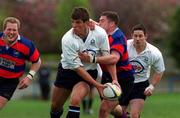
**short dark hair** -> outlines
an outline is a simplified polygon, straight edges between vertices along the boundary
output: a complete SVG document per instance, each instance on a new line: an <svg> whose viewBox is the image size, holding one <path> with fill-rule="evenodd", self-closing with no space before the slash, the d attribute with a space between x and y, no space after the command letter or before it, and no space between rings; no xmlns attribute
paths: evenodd
<svg viewBox="0 0 180 118"><path fill-rule="evenodd" d="M132 29L131 33L132 33L136 30L141 30L145 33L143 34L147 34L147 30L143 24L139 24L135 25Z"/></svg>
<svg viewBox="0 0 180 118"><path fill-rule="evenodd" d="M75 7L72 13L71 18L74 20L79 20L79 19L83 21L84 22L89 21L89 14L87 9L82 7Z"/></svg>
<svg viewBox="0 0 180 118"><path fill-rule="evenodd" d="M119 14L118 16L117 12L111 11L105 11L101 13L101 16L105 16L111 21L113 21L117 26L119 23Z"/></svg>

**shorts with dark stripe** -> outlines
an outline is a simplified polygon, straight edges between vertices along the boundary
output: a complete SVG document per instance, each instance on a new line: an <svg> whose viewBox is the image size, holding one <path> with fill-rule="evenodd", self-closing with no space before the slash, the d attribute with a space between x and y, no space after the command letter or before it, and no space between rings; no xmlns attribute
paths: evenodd
<svg viewBox="0 0 180 118"><path fill-rule="evenodd" d="M86 81L73 70L67 69L63 69L61 64L59 64L58 70L55 82L54 83L55 86L57 87L61 87L72 90L72 89L74 86L76 84L81 81L85 81L86 83ZM95 81L97 77L97 69L93 70L89 70L87 71ZM89 85L91 85L91 84L87 82Z"/></svg>

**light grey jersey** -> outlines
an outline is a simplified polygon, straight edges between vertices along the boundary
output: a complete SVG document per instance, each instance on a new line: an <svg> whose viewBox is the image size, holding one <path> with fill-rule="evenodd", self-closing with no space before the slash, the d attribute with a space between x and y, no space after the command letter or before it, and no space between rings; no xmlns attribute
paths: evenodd
<svg viewBox="0 0 180 118"><path fill-rule="evenodd" d="M142 82L148 80L150 76L150 72L151 68L151 66L153 70L157 72L163 72L165 69L163 58L161 52L160 53L159 49L152 45L147 42L145 50L143 51L139 54L137 54L136 50L133 44L133 39L127 41L127 47L129 55L129 59L135 70L135 76L134 74L135 79L134 83Z"/></svg>
<svg viewBox="0 0 180 118"><path fill-rule="evenodd" d="M109 44L108 37L105 31L105 30L98 26L97 27L96 25L94 30L89 30L89 33L85 41L75 34L74 35L73 29L71 29L63 36L62 41L62 52L61 59L62 67L65 69L74 69L81 66L84 66L85 70L93 70L97 68L97 64L95 63L82 63L78 55L78 52L82 52L87 51L93 55L105 55L109 54L109 50L110 50Z"/></svg>

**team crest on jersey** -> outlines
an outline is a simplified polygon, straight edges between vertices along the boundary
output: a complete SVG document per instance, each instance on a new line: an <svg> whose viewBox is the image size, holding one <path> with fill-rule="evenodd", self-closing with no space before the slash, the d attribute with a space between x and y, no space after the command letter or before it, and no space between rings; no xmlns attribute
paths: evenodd
<svg viewBox="0 0 180 118"><path fill-rule="evenodd" d="M133 66L133 67L135 71L135 73L140 73L144 70L144 66L138 61L135 60L131 61L130 61Z"/></svg>
<svg viewBox="0 0 180 118"><path fill-rule="evenodd" d="M15 57L18 57L20 53L16 51L13 52L13 53Z"/></svg>
<svg viewBox="0 0 180 118"><path fill-rule="evenodd" d="M95 39L92 39L90 43L90 45L95 46Z"/></svg>

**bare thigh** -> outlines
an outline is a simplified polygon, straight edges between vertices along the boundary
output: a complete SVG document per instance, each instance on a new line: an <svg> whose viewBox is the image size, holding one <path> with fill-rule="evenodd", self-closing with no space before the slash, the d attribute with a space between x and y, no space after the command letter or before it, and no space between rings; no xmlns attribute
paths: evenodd
<svg viewBox="0 0 180 118"><path fill-rule="evenodd" d="M0 97L0 110L5 106L8 101L7 99L1 96Z"/></svg>
<svg viewBox="0 0 180 118"><path fill-rule="evenodd" d="M77 83L73 88L71 95L70 101L70 105L79 107L81 102L84 98L86 96L87 96L90 91L90 89L89 85L85 82L81 81L82 82Z"/></svg>
<svg viewBox="0 0 180 118"><path fill-rule="evenodd" d="M134 115L138 117L142 111L144 107L144 100L142 99L132 99L130 102L130 109L131 115Z"/></svg>
<svg viewBox="0 0 180 118"><path fill-rule="evenodd" d="M71 90L63 88L61 88L54 86L52 96L52 109L57 109L55 110L63 108L64 103L65 103L71 92Z"/></svg>

